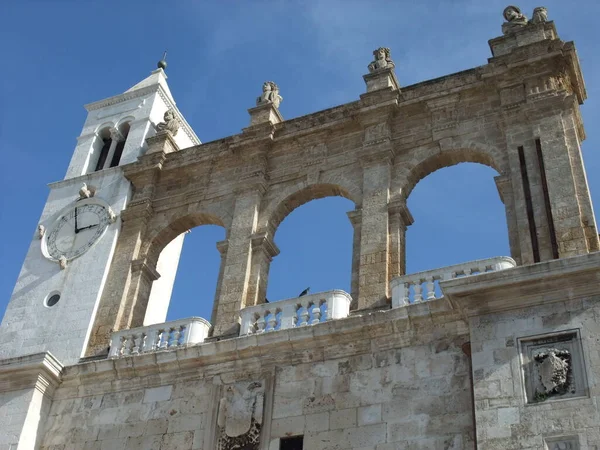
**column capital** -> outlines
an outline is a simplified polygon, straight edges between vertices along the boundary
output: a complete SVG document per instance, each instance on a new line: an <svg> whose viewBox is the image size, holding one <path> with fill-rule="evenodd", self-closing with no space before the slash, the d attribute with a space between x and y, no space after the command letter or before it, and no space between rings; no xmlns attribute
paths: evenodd
<svg viewBox="0 0 600 450"><path fill-rule="evenodd" d="M119 142L125 140L125 138L121 132L115 127L111 127L110 130L110 135L112 140L116 142Z"/></svg>
<svg viewBox="0 0 600 450"><path fill-rule="evenodd" d="M406 199L402 198L388 202L388 213L392 216L399 216L405 226L409 226L414 223L414 219L406 204Z"/></svg>
<svg viewBox="0 0 600 450"><path fill-rule="evenodd" d="M268 257L269 261L280 253L280 251L278 247L273 240L272 236L266 232L258 232L260 233L255 233L250 236L253 251L261 251Z"/></svg>
<svg viewBox="0 0 600 450"><path fill-rule="evenodd" d="M225 240L219 241L216 244L216 246L222 258L224 258L226 255L228 249L229 243L229 242L226 238Z"/></svg>
<svg viewBox="0 0 600 450"><path fill-rule="evenodd" d="M63 366L50 352L44 352L25 356L12 358L3 360L0 369L0 393L21 390L31 388L35 388L43 394L52 396L55 388L60 384Z"/></svg>
<svg viewBox="0 0 600 450"><path fill-rule="evenodd" d="M140 272L141 270L143 276L147 277L150 281L154 281L161 277L157 270L147 263L147 259L139 259L137 260L133 260L131 264L131 269L132 273Z"/></svg>
<svg viewBox="0 0 600 450"><path fill-rule="evenodd" d="M361 226L362 222L362 209L358 208L357 209L350 211L347 212L347 215L352 225L355 229Z"/></svg>

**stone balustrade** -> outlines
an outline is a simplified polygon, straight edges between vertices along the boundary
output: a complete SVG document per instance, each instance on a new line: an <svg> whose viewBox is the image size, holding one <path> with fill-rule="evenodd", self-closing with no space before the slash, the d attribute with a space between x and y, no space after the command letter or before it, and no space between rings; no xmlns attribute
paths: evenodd
<svg viewBox="0 0 600 450"><path fill-rule="evenodd" d="M262 333L317 324L322 322L348 317L351 299L349 294L341 290L332 290L275 302L262 304L246 308L241 311L241 323L240 336Z"/></svg>
<svg viewBox="0 0 600 450"><path fill-rule="evenodd" d="M392 308L396 308L442 297L441 291L439 287L439 282L452 279L512 268L516 266L516 262L510 257L496 257L487 259L477 260L469 262L397 277L391 280L390 285L392 293Z"/></svg>
<svg viewBox="0 0 600 450"><path fill-rule="evenodd" d="M114 332L111 337L111 343L109 353L109 358L115 358L162 350L173 349L188 345L201 343L208 335L211 324L203 318L197 317L182 319L148 326Z"/></svg>

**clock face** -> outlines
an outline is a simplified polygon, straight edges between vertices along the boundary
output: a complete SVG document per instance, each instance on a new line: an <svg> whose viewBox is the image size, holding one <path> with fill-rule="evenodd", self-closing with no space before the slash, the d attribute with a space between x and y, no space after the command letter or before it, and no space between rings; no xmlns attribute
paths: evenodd
<svg viewBox="0 0 600 450"><path fill-rule="evenodd" d="M69 210L61 216L46 233L42 250L45 255L51 259L58 260L62 257L71 260L80 256L93 246L102 236L111 221L111 217L107 206L88 200L79 201Z"/></svg>

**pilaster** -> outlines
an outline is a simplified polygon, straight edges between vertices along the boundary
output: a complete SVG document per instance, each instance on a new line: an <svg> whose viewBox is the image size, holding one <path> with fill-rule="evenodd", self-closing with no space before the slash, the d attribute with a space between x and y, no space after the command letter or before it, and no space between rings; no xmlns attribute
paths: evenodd
<svg viewBox="0 0 600 450"><path fill-rule="evenodd" d="M414 223L414 219L407 206L405 198L400 198L393 201L388 204L389 223L390 249L389 254L389 268L388 281L395 277L401 276L406 274L406 228Z"/></svg>
<svg viewBox="0 0 600 450"><path fill-rule="evenodd" d="M223 266L223 273L218 290L219 296L216 302L216 316L214 320L214 336L224 336L237 333L239 329L239 311L246 306L252 255L251 237L255 231L257 223L259 209L263 191L253 186L251 188L237 190L232 222L227 234L228 238L227 250Z"/></svg>
<svg viewBox="0 0 600 450"><path fill-rule="evenodd" d="M0 361L0 442L7 448L19 450L38 450L42 440L46 422L55 390L61 381L62 365L51 353L39 353Z"/></svg>
<svg viewBox="0 0 600 450"><path fill-rule="evenodd" d="M273 236L266 232L259 233L255 233L251 236L252 252L251 272L246 299L246 306L253 306L258 304L265 303L269 270L272 259L281 252L273 240Z"/></svg>
<svg viewBox="0 0 600 450"><path fill-rule="evenodd" d="M354 230L353 235L352 260L351 287L351 298L352 296L351 310L356 309L358 303L359 289L359 278L360 256L361 231L362 225L362 209L356 209L347 213L349 219Z"/></svg>

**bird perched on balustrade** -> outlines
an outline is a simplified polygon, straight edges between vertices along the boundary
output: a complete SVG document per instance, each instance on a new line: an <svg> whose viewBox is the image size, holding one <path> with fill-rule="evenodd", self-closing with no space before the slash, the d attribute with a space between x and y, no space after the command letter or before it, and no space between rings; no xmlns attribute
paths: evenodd
<svg viewBox="0 0 600 450"><path fill-rule="evenodd" d="M301 297L307 295L310 291L310 287L308 287L300 293L298 297Z"/></svg>

